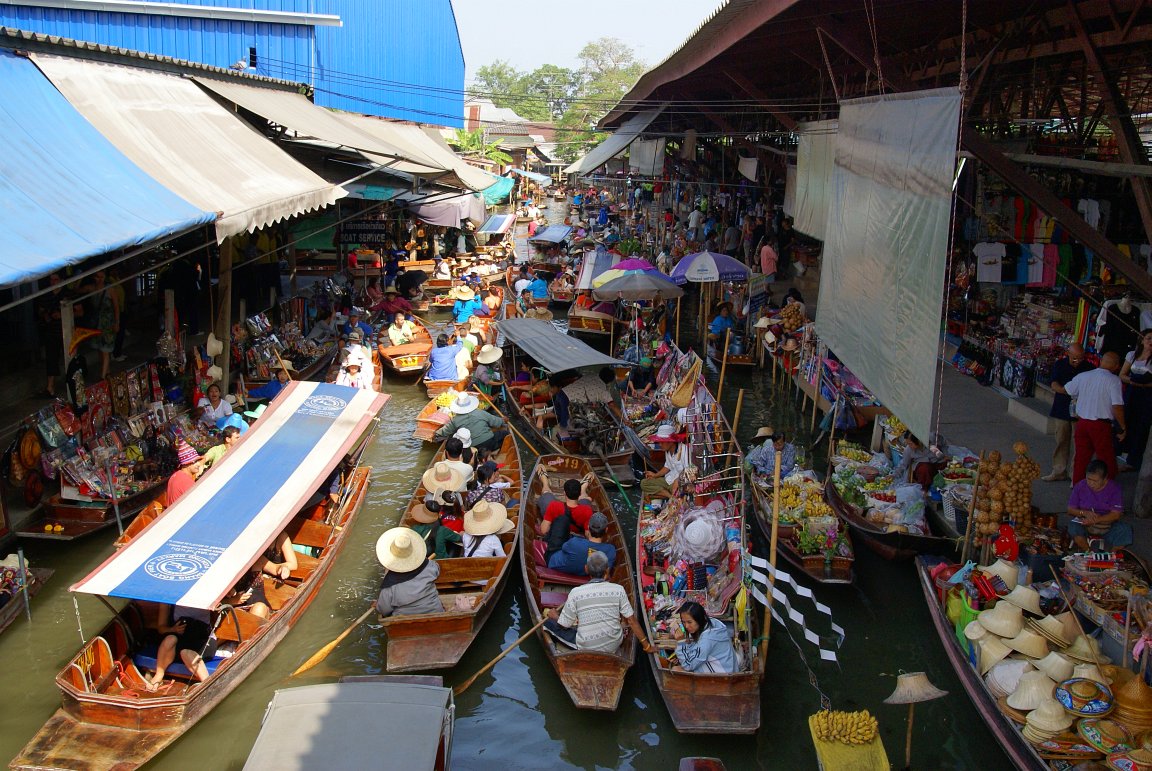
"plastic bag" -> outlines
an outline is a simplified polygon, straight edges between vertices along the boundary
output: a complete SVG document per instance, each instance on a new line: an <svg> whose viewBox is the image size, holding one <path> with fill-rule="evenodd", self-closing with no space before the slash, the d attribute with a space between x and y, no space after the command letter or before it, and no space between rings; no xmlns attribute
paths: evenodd
<svg viewBox="0 0 1152 771"><path fill-rule="evenodd" d="M874 453L868 464L882 472L890 471L891 469L890 459L884 453Z"/></svg>
<svg viewBox="0 0 1152 771"><path fill-rule="evenodd" d="M914 503L923 503L924 496L924 492L922 488L919 484L909 483L899 483L894 488L897 501L906 510L908 506Z"/></svg>

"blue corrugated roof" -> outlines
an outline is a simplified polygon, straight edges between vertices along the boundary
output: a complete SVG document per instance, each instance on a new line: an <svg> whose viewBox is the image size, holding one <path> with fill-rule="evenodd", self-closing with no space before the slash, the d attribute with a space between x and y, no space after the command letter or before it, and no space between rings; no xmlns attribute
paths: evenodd
<svg viewBox="0 0 1152 771"><path fill-rule="evenodd" d="M0 286L12 285L46 275L55 269L121 248L149 243L215 220L216 214L200 211L156 182L124 156L75 110L29 60L0 49L0 136L4 137L5 152L0 155Z"/></svg>

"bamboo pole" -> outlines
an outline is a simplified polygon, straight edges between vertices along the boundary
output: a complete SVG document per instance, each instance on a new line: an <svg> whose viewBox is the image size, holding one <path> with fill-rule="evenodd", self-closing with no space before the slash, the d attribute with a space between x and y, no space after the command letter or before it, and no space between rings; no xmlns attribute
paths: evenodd
<svg viewBox="0 0 1152 771"><path fill-rule="evenodd" d="M742 402L744 397L745 389L741 388L738 392L738 396L731 428L731 439L729 452L734 453L738 447L737 434L742 408ZM731 455L725 462L725 469L731 464Z"/></svg>
<svg viewBox="0 0 1152 771"><path fill-rule="evenodd" d="M679 343L681 315L681 306L682 296L677 298L676 308L675 331L674 338L677 348L679 348Z"/></svg>
<svg viewBox="0 0 1152 771"><path fill-rule="evenodd" d="M768 581L768 594L764 612L763 626L760 643L760 657L762 662L766 660L767 646L771 625L771 607L775 581L774 571L776 564L778 540L780 505L780 477L782 453L776 452L775 457L773 479L773 502L772 523L770 540L769 563L773 570L769 572Z"/></svg>
<svg viewBox="0 0 1152 771"><path fill-rule="evenodd" d="M973 527L973 522L975 518L976 503L979 493L981 478L981 471L984 464L986 451L982 450L980 456L980 462L978 466L977 474L974 480L972 502L969 508L960 563L963 565L967 563L968 554L971 546L971 535Z"/></svg>
<svg viewBox="0 0 1152 771"><path fill-rule="evenodd" d="M728 355L728 349L731 332L730 328L725 332L722 362L716 398L717 405L721 404L721 399L723 391L725 374Z"/></svg>
<svg viewBox="0 0 1152 771"><path fill-rule="evenodd" d="M814 432L817 414L819 409L819 399L821 395L820 385L822 380L819 367L823 365L818 365L817 377L815 385L813 386L814 390L812 400L813 405L811 422L810 423L810 434Z"/></svg>

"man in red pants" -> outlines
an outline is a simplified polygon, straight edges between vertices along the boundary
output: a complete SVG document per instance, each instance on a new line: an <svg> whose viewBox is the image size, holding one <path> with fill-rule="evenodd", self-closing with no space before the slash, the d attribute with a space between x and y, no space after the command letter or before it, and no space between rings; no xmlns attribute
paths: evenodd
<svg viewBox="0 0 1152 771"><path fill-rule="evenodd" d="M1119 428L1118 440L1124 441L1126 430L1122 385L1117 373L1120 367L1120 360L1117 354L1110 352L1102 356L1099 368L1077 375L1065 385L1066 393L1074 399L1075 411L1078 418L1074 432L1075 454L1072 480L1074 485L1085 478L1086 468L1094 456L1105 463L1109 479L1114 478L1117 472L1113 434L1113 420Z"/></svg>

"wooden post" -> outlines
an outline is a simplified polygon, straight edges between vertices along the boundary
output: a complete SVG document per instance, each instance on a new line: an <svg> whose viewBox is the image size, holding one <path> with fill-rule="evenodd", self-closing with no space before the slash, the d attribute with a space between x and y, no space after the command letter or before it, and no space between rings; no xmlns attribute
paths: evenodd
<svg viewBox="0 0 1152 771"><path fill-rule="evenodd" d="M232 297L232 286L233 238L225 238L220 247L217 314L214 325L216 338L221 341L223 346L220 366L222 370L221 383L230 384L231 351Z"/></svg>
<svg viewBox="0 0 1152 771"><path fill-rule="evenodd" d="M909 703L908 725L906 735L905 758L906 760L904 768L911 768L911 750L913 730L914 712L914 703Z"/></svg>
<svg viewBox="0 0 1152 771"><path fill-rule="evenodd" d="M723 345L724 345L723 352L722 363L716 397L717 405L721 404L721 399L723 391L726 366L728 355L728 346L731 333L731 329L727 329L725 333Z"/></svg>
<svg viewBox="0 0 1152 771"><path fill-rule="evenodd" d="M175 302L174 299L174 290L166 289L163 294L164 310L164 323L166 331L175 339L177 338Z"/></svg>
<svg viewBox="0 0 1152 771"><path fill-rule="evenodd" d="M772 523L770 540L769 563L774 570L776 565L780 508L780 477L782 453L776 452L773 476L773 502ZM770 571L768 578L768 590L767 601L764 611L763 628L761 632L760 655L762 661L766 660L767 646L771 624L771 615L772 593L774 589L775 579L774 572Z"/></svg>
<svg viewBox="0 0 1152 771"><path fill-rule="evenodd" d="M963 565L967 563L969 551L971 544L971 536L976 511L981 479L981 469L984 464L986 450L981 450L980 457L980 461L977 472L973 485L972 502L969 508L961 556L960 564Z"/></svg>
<svg viewBox="0 0 1152 771"><path fill-rule="evenodd" d="M65 368L63 371L67 371L68 360L70 359L69 353L71 342L75 332L75 323L74 302L69 299L60 301L61 320L63 341L63 348L65 360L59 364Z"/></svg>
<svg viewBox="0 0 1152 771"><path fill-rule="evenodd" d="M814 391L812 401L813 405L811 422L810 423L810 433L814 432L819 406L819 399L821 395L820 383L822 378L818 372L817 377L817 381L814 386Z"/></svg>
<svg viewBox="0 0 1152 771"><path fill-rule="evenodd" d="M734 453L738 447L737 434L742 408L742 402L744 397L745 389L741 388L738 392L738 396L734 414L733 422L731 426L731 441L729 449L729 453ZM729 467L731 460L731 455L725 461L725 468Z"/></svg>
<svg viewBox="0 0 1152 771"><path fill-rule="evenodd" d="M682 296L677 298L676 307L675 332L674 337L675 343L678 349L679 347L679 338L681 315L681 306Z"/></svg>
<svg viewBox="0 0 1152 771"><path fill-rule="evenodd" d="M289 292L291 297L296 297L298 293L298 281L297 277L298 255L296 248L289 248L289 268L290 272L289 281Z"/></svg>

